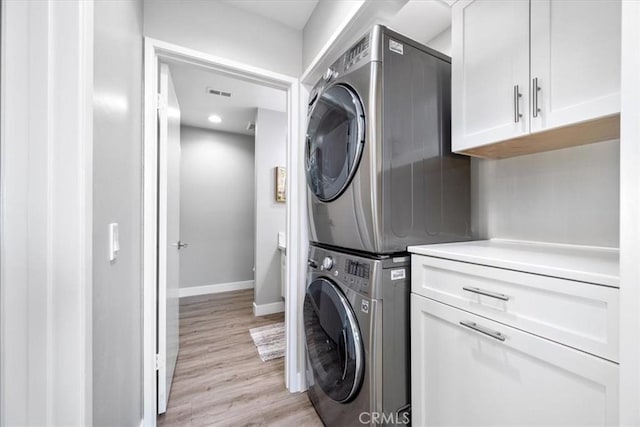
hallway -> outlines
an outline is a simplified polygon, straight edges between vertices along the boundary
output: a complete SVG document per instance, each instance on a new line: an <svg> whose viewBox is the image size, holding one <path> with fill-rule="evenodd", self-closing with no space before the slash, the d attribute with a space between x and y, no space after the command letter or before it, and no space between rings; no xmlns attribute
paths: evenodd
<svg viewBox="0 0 640 427"><path fill-rule="evenodd" d="M291 394L284 388L284 358L261 362L248 329L283 321L283 313L260 317L254 317L252 312L253 290L246 290L184 298L180 302L180 349L167 412L158 418L158 426L292 426L322 426L305 393Z"/></svg>

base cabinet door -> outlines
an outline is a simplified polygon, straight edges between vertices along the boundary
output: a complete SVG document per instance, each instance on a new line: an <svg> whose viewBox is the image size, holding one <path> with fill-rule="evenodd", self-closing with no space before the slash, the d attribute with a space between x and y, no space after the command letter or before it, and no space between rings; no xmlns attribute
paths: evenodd
<svg viewBox="0 0 640 427"><path fill-rule="evenodd" d="M569 426L616 425L618 421L618 365L588 354L418 295L411 294L412 408L414 426L551 426Z"/></svg>

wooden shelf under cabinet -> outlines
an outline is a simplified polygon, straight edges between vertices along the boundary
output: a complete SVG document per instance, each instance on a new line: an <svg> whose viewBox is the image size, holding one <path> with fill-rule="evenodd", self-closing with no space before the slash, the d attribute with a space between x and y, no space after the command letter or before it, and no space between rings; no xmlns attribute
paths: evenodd
<svg viewBox="0 0 640 427"><path fill-rule="evenodd" d="M457 153L485 159L501 159L536 153L556 150L571 147L616 139L620 138L620 114L612 115L576 124L531 134L521 137L460 151Z"/></svg>

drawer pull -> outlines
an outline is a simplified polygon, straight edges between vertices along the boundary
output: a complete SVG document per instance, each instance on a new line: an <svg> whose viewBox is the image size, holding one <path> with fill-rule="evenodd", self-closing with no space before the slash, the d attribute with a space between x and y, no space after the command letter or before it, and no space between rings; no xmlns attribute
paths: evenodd
<svg viewBox="0 0 640 427"><path fill-rule="evenodd" d="M508 301L509 297L506 295L489 291L483 290L479 288L469 287L463 287L462 289L469 292L486 296L504 301Z"/></svg>
<svg viewBox="0 0 640 427"><path fill-rule="evenodd" d="M490 337L496 339L500 341L505 341L506 337L501 333L496 331L492 331L488 329L478 325L474 322L470 321L460 321L459 323L463 326L481 333Z"/></svg>

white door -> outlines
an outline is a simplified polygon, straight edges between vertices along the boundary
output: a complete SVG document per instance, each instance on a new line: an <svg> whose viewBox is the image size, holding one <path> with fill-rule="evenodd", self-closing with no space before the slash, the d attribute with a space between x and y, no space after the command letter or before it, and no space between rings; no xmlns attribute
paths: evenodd
<svg viewBox="0 0 640 427"><path fill-rule="evenodd" d="M454 4L452 14L452 150L459 151L528 134L529 130L529 1L511 1L461 0Z"/></svg>
<svg viewBox="0 0 640 427"><path fill-rule="evenodd" d="M618 365L591 355L421 296L411 294L411 356L413 425L424 426L591 426L618 425Z"/></svg>
<svg viewBox="0 0 640 427"><path fill-rule="evenodd" d="M183 246L179 237L180 163L180 110L168 66L161 63L159 79L159 101L158 118L159 152L158 239L158 369L157 375L158 405L158 414L166 411L179 348L179 302L178 298L179 278L179 251Z"/></svg>
<svg viewBox="0 0 640 427"><path fill-rule="evenodd" d="M567 125L620 112L621 14L621 2L617 0L567 0L561 1L539 0L531 2L531 68L532 90L537 93L538 99L532 94L532 106L540 109L539 113L532 110L531 132Z"/></svg>

